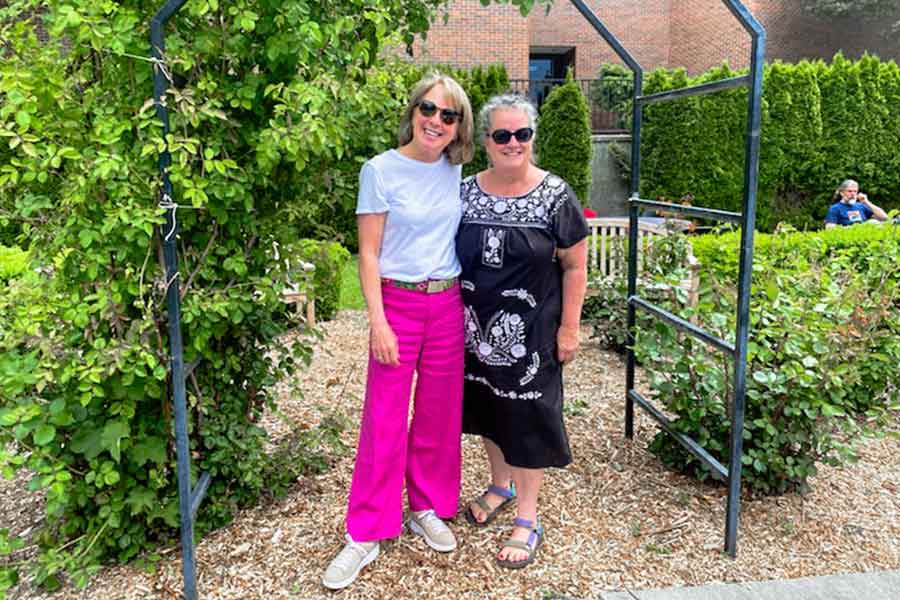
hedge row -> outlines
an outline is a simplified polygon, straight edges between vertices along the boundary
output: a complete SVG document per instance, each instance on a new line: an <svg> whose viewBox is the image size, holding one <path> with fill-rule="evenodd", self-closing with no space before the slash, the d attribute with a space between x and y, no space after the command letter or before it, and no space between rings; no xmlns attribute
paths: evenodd
<svg viewBox="0 0 900 600"><path fill-rule="evenodd" d="M819 463L838 464L854 457L847 432L855 431L860 415L877 419L900 409L900 389L892 375L900 358L900 228L887 225L863 225L812 233L780 232L773 235L760 234L756 247L747 376L747 396L744 441L744 481L750 490L767 494L806 488ZM729 430L728 403L733 393L733 363L700 343L662 324L640 329L635 349L649 376L653 398L675 415L675 428L696 438L716 458L727 464ZM735 233L699 238L693 247L704 268L701 300L694 316L700 326L725 339L734 340L736 261L739 238ZM669 435L660 432L650 446L667 465L705 479L710 473Z"/></svg>
<svg viewBox="0 0 900 600"><path fill-rule="evenodd" d="M758 228L770 232L782 220L800 229L820 228L835 188L844 178L856 178L875 203L888 210L900 207L900 155L895 151L900 143L900 69L894 61L884 62L871 55L851 62L838 53L830 63L803 61L797 64L774 63L765 67L759 178ZM695 196L695 204L736 211L741 211L746 128L747 90L737 89L648 106L644 113L642 197L678 199L687 194ZM692 79L682 70L657 69L647 76L643 93L648 94L740 75L723 65Z"/></svg>

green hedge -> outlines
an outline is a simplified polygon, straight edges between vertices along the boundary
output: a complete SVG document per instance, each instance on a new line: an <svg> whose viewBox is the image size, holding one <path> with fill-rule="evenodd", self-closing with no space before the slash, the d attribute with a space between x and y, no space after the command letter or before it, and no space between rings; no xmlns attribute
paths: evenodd
<svg viewBox="0 0 900 600"><path fill-rule="evenodd" d="M774 63L765 67L764 76L759 181L758 228L770 232L783 220L802 230L820 228L835 188L844 178L856 178L875 203L888 210L900 207L900 118L900 69L895 62L883 62L871 55L851 62L838 53L830 63L803 61L797 64ZM677 199L692 193L696 204L740 212L742 203L744 148L746 132L747 90L737 89L648 106L645 110L642 147L642 197ZM643 93L648 94L740 75L723 65L692 79L682 70L657 69L647 76Z"/></svg>
<svg viewBox="0 0 900 600"><path fill-rule="evenodd" d="M348 250L336 242L329 242L306 239L300 241L297 247L297 255L303 260L311 263L316 267L313 273L312 284L316 307L316 320L331 320L335 315L339 305L342 275L343 270L350 260L351 256Z"/></svg>
<svg viewBox="0 0 900 600"><path fill-rule="evenodd" d="M538 161L541 167L561 177L572 187L582 204L587 204L591 177L591 163L593 149L591 139L590 115L586 100L578 84L574 81L570 69L565 83L555 88L550 92L542 106L535 146Z"/></svg>
<svg viewBox="0 0 900 600"><path fill-rule="evenodd" d="M749 489L768 494L806 488L819 463L838 464L853 458L849 432L856 432L858 416L877 419L900 409L900 392L892 376L900 359L900 227L863 225L814 233L759 234L754 266L748 351L746 425L744 437L744 481ZM675 415L674 427L698 440L714 457L727 464L729 427L727 407L732 394L733 363L700 343L659 323L639 331L636 351L648 374L653 398ZM727 340L734 340L736 266L739 238L734 232L718 236L708 236L694 241L694 251L703 264L700 304L693 316L702 327ZM669 435L660 432L650 446L667 465L705 479L710 473ZM682 316L689 317L692 311L682 309Z"/></svg>

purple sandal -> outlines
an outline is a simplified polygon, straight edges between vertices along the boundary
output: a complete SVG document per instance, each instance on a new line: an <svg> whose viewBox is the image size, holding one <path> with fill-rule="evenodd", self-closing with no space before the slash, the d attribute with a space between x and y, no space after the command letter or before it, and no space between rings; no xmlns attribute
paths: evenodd
<svg viewBox="0 0 900 600"><path fill-rule="evenodd" d="M500 511L508 506L515 498L515 490L513 485L508 489L491 484L484 493L473 500L487 515L484 521L478 521L472 510L471 505L467 507L465 515L467 522L476 527L485 527L493 521ZM505 499L497 507L492 509L486 501L485 497L488 493L492 493Z"/></svg>
<svg viewBox="0 0 900 600"><path fill-rule="evenodd" d="M502 547L508 547L526 551L528 555L526 559L514 561L506 559L496 559L497 564L502 567L510 569L521 569L535 561L536 553L542 542L544 534L544 531L538 518L535 523L529 520L516 517L514 520L514 526L522 527L530 530L530 534L526 542L522 542L514 539L509 539L504 542Z"/></svg>

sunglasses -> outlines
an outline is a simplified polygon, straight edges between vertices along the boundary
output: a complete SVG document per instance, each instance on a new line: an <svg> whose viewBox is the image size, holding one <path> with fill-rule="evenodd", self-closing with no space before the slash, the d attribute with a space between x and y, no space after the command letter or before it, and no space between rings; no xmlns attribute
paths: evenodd
<svg viewBox="0 0 900 600"><path fill-rule="evenodd" d="M440 117L442 122L446 125L453 125L462 117L462 113L446 108L442 108L440 111ZM433 116L439 109L435 104L427 100L422 100L417 103L417 106L422 116L429 118Z"/></svg>
<svg viewBox="0 0 900 600"><path fill-rule="evenodd" d="M495 130L489 134L493 141L499 145L504 145L509 143L513 136L519 143L525 143L532 139L534 132L533 128L528 127L524 127L513 132L505 129L499 129Z"/></svg>

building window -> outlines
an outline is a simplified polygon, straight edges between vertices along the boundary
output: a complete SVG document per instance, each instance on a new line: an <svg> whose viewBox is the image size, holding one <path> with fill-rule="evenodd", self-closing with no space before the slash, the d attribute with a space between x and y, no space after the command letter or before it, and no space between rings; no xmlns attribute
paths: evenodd
<svg viewBox="0 0 900 600"><path fill-rule="evenodd" d="M540 47L532 46L529 52L529 70L528 95L531 100L540 106L552 87L561 83L565 80L567 70L571 67L574 73L575 63L575 47Z"/></svg>

